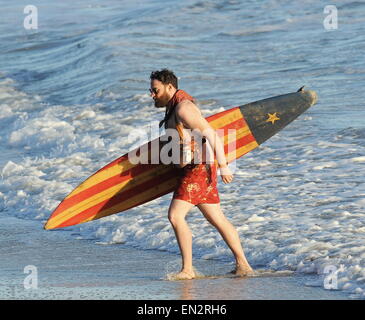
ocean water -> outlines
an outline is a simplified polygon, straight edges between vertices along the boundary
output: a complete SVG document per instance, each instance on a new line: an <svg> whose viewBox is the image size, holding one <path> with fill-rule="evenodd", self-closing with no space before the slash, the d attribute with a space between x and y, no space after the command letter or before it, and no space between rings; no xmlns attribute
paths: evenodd
<svg viewBox="0 0 365 320"><path fill-rule="evenodd" d="M323 286L323 274L329 266L335 271L337 288L356 298L365 298L365 108L363 88L365 84L365 1L332 1L338 11L338 28L329 32L324 26L326 1L220 1L176 0L131 1L104 0L50 2L46 1L31 1L38 9L38 30L26 30L23 25L25 1L0 1L3 16L0 22L0 215L38 221L41 226L64 197L83 180L102 166L137 146L128 136L135 129L147 131L163 117L163 110L156 110L148 93L150 72L167 66L179 76L179 86L195 97L204 115L210 115L228 108L273 96L295 91L303 85L317 92L319 99L317 104L258 149L237 160L234 182L228 185L219 184L222 207L226 215L237 228L243 243L246 255L253 267L275 270L290 270L300 274L318 275L318 281L311 281L310 286ZM171 198L171 194L117 215L70 228L69 237L92 240L100 244L120 243L143 250L155 250L178 253L178 246L166 215ZM187 217L193 233L194 256L201 259L231 261L232 255L219 235L195 208Z"/></svg>

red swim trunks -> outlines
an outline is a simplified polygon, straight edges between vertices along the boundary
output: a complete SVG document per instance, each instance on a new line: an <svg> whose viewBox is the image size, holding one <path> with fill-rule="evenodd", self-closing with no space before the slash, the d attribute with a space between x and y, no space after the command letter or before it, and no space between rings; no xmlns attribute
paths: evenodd
<svg viewBox="0 0 365 320"><path fill-rule="evenodd" d="M179 185L175 191L172 199L177 199L184 200L191 203L195 205L203 203L219 203L220 201L218 193L217 184L217 168L215 164L190 164L182 168L181 171L180 181Z"/></svg>

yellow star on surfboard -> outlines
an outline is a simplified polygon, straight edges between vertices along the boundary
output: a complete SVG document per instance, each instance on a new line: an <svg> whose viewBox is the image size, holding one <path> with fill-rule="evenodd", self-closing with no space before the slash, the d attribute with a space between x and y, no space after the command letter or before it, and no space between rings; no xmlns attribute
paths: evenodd
<svg viewBox="0 0 365 320"><path fill-rule="evenodd" d="M281 119L277 116L277 112L276 112L273 114L268 113L268 120L267 118L266 122L271 122L272 124L276 123L274 122Z"/></svg>

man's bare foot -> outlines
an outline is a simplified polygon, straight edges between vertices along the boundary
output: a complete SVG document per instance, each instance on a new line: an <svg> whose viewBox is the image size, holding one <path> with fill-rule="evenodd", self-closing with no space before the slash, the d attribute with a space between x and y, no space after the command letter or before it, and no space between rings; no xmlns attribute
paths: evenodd
<svg viewBox="0 0 365 320"><path fill-rule="evenodd" d="M231 271L231 275L232 274L242 277L249 276L254 274L254 270L248 265L236 265L235 269Z"/></svg>
<svg viewBox="0 0 365 320"><path fill-rule="evenodd" d="M194 271L182 271L178 273L179 274L174 275L174 279L177 280L189 280L195 278L195 275Z"/></svg>

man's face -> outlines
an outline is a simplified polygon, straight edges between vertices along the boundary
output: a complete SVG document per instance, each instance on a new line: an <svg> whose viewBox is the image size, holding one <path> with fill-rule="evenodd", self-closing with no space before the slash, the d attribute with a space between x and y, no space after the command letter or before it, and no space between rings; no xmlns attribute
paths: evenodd
<svg viewBox="0 0 365 320"><path fill-rule="evenodd" d="M154 100L155 104L155 107L159 108L164 107L165 107L173 95L174 88L171 84L165 85L160 81L155 79L152 80L151 81L151 89L150 87L151 96Z"/></svg>

